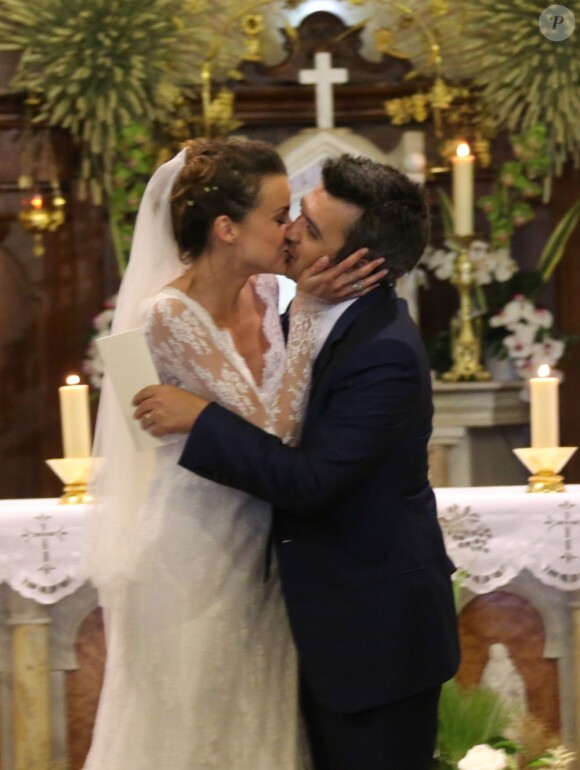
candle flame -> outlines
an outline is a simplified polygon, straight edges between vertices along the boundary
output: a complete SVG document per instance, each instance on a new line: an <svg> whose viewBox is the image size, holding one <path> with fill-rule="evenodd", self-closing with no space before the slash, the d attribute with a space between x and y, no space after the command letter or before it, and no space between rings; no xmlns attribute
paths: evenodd
<svg viewBox="0 0 580 770"><path fill-rule="evenodd" d="M66 384L69 385L76 385L80 383L80 377L77 375L70 375L66 377Z"/></svg>
<svg viewBox="0 0 580 770"><path fill-rule="evenodd" d="M459 157L467 157L469 156L471 152L470 148L468 144L464 142L463 142L458 145L458 146L456 150L456 155Z"/></svg>
<svg viewBox="0 0 580 770"><path fill-rule="evenodd" d="M549 377L551 372L550 367L548 364L542 364L538 369L538 377L543 378Z"/></svg>
<svg viewBox="0 0 580 770"><path fill-rule="evenodd" d="M43 208L43 199L41 195L37 194L32 197L30 203L33 209L39 209Z"/></svg>

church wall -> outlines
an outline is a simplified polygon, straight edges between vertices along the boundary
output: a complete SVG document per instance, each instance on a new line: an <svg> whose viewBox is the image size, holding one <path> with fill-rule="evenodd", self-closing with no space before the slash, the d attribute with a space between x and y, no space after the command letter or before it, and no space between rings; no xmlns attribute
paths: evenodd
<svg viewBox="0 0 580 770"><path fill-rule="evenodd" d="M23 123L22 107L13 99L0 97L0 466L0 498L52 497L61 493L61 485L45 465L44 459L62 456L58 399L58 388L68 374L80 372L92 318L102 307L103 299L114 287L113 262L108 237L108 225L104 210L80 201L75 193L76 153L68 137L57 133L52 136L59 178L67 203L65 224L56 232L43 235L45 254L34 257L32 236L24 231L17 219L22 195L18 185ZM38 164L37 177L43 190L49 177L46 158L43 154ZM47 142L49 134L44 130L42 139Z"/></svg>

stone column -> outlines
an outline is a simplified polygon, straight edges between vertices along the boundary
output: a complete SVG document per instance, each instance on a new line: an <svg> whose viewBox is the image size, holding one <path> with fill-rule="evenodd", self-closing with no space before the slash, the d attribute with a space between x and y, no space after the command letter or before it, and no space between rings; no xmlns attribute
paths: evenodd
<svg viewBox="0 0 580 770"><path fill-rule="evenodd" d="M448 486L448 448L442 445L430 443L428 449L429 475L429 479L432 487L439 488Z"/></svg>
<svg viewBox="0 0 580 770"><path fill-rule="evenodd" d="M12 591L9 598L9 618L8 623L12 628L12 668L14 735L14 770L49 770L51 759L49 644L48 633L50 619L45 607Z"/></svg>
<svg viewBox="0 0 580 770"><path fill-rule="evenodd" d="M578 753L580 750L580 599L576 591L569 604L572 618L572 646L574 677L574 688L575 746L569 748L574 748Z"/></svg>

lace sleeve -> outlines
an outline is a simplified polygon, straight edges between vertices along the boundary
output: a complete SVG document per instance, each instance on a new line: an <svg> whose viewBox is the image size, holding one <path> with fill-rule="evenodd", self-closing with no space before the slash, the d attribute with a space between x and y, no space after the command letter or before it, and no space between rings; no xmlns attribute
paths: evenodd
<svg viewBox="0 0 580 770"><path fill-rule="evenodd" d="M284 370L276 394L268 411L265 429L281 438L284 444L295 444L299 437L299 431L310 387L311 373L317 336L317 330L324 310L328 304L309 296L298 293L291 306L289 331L286 349Z"/></svg>
<svg viewBox="0 0 580 770"><path fill-rule="evenodd" d="M257 389L251 373L243 357L238 353L228 332L217 328L208 312L199 303L168 293L157 297L145 311L144 322L149 344L162 382L178 385L211 401L215 401L256 425L278 436L287 444L296 440L308 392L311 369L316 341L316 330L325 304L304 295L297 296L292 305L289 337L283 361L284 368L275 393L266 407Z"/></svg>

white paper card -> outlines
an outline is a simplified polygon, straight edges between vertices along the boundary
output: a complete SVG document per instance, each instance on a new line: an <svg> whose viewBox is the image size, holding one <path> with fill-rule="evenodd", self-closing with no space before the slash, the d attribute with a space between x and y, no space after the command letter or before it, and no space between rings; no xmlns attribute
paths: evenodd
<svg viewBox="0 0 580 770"><path fill-rule="evenodd" d="M140 423L132 417L135 408L132 404L132 400L136 393L143 388L160 382L143 330L139 328L130 331L100 338L95 341L103 361L106 373L110 379L114 391L137 450L159 447L179 439L180 435L170 435L160 440L141 428Z"/></svg>

